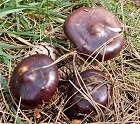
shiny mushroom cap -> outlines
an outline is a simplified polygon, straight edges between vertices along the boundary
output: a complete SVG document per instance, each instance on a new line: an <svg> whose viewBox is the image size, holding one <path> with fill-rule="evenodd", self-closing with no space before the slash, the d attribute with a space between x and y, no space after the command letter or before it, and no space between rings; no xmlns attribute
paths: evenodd
<svg viewBox="0 0 140 124"><path fill-rule="evenodd" d="M111 97L112 97L112 88L106 84L105 83L105 79L102 73L98 70L93 69L89 69L85 71L84 71L81 73L80 74L81 78L79 77L74 79L73 82L75 85L81 92L80 92L73 86L71 86L70 91L70 96L72 96L71 100L70 101L70 105L72 105L72 111L77 114L77 113L86 114L90 114L91 112L95 113L96 111L96 110L93 104L91 103L95 103L93 101L97 102L98 104L102 105L101 108L103 110L102 106L107 106L109 102ZM89 95L87 95L89 93L92 99L89 102L87 98L90 98ZM86 98L83 94L82 96L82 93L86 95L88 97ZM80 79L82 78L82 80ZM82 85L82 89L81 87ZM86 89L85 87L86 85ZM84 92L83 90L84 88ZM88 89L88 93L87 91ZM86 91L86 94L85 93Z"/></svg>
<svg viewBox="0 0 140 124"><path fill-rule="evenodd" d="M21 104L28 107L35 107L39 105L42 105L43 102L48 102L49 100L53 95L57 88L58 82L59 82L58 75L58 70L56 65L49 66L49 67L45 67L51 64L53 61L51 58L46 55L42 54L37 54L28 57L22 60L15 68L11 77L10 82L10 89L13 96L16 101L19 101L21 97Z"/></svg>
<svg viewBox="0 0 140 124"><path fill-rule="evenodd" d="M119 33L121 30L121 26L117 18L112 13L105 9L101 7L83 7L72 12L67 18L64 24L64 32L68 38L74 45L78 52L85 55L83 55L86 60L90 55L94 57L95 56L97 56L97 59L101 61L104 60L108 60L114 58L121 50L123 46L123 36L120 34Z"/></svg>

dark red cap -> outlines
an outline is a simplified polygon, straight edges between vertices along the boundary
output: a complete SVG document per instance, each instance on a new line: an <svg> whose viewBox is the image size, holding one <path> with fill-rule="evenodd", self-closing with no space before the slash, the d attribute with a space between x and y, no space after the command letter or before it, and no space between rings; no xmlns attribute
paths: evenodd
<svg viewBox="0 0 140 124"><path fill-rule="evenodd" d="M118 33L121 31L121 27L120 23L116 17L112 13L105 9L101 7L83 7L72 12L67 18L64 24L64 31L69 40L73 43L78 52L79 52L86 55L83 56L86 58L92 54L94 54L91 56L96 56L97 54L97 59L101 61L102 59L104 60L108 60L114 58L121 50L123 46L123 36L120 34Z"/></svg>

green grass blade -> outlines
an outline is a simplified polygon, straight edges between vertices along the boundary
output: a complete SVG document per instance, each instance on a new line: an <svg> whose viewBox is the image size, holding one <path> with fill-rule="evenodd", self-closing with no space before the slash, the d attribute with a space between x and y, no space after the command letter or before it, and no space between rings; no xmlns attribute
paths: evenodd
<svg viewBox="0 0 140 124"><path fill-rule="evenodd" d="M0 12L0 18L2 18L2 17L7 15L8 14L20 11L27 9L28 8L16 8L10 9L12 8L8 8L4 9L1 9Z"/></svg>
<svg viewBox="0 0 140 124"><path fill-rule="evenodd" d="M0 43L0 48L15 49L19 49L20 47L13 45L2 43Z"/></svg>
<svg viewBox="0 0 140 124"><path fill-rule="evenodd" d="M2 49L0 49L0 56L4 56L8 58L9 59L14 58L10 55L9 55L2 51Z"/></svg>

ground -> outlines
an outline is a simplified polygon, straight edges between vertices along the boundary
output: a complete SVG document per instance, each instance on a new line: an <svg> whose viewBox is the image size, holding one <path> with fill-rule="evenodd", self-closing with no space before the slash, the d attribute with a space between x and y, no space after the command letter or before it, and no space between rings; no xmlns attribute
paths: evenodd
<svg viewBox="0 0 140 124"><path fill-rule="evenodd" d="M99 123L99 122L104 124L107 123L140 123L139 114L140 116L140 104L139 106L140 98L140 0L41 0L1 0L0 3L0 84L0 122L5 123L15 123L19 124L38 123L63 123L67 124L72 123L72 124L81 123ZM61 74L60 79L61 81L55 94L48 104L38 108L32 109L25 109L20 106L20 101L17 105L14 101L10 93L9 87L9 83L10 77L16 64L26 57L30 54L34 45L45 43L49 43L58 51L56 63L62 61L67 61L61 64L64 65L75 55L74 49L64 34L63 28L63 24L67 16L74 10L84 6L103 6L118 17L123 26L122 27L123 31L122 31L125 41L123 49L119 55L115 58L111 60L104 62L91 62L97 68L104 72L105 76L112 80L113 88L113 96L111 104L105 112L99 114L93 115L84 116L84 118L73 118L71 119L66 116L64 112L66 108L65 109L65 104L68 99L67 92L70 82L62 80L61 76L71 77L71 73L75 73L70 71L72 67L69 65L64 69L66 74ZM59 67L60 74L63 69ZM73 121L73 119L78 119L77 121Z"/></svg>

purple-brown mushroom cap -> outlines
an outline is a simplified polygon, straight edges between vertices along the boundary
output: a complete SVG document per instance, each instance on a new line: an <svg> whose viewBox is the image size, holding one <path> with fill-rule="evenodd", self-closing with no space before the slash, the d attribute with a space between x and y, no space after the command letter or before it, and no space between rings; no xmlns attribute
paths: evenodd
<svg viewBox="0 0 140 124"><path fill-rule="evenodd" d="M122 50L123 44L123 36L119 33L121 30L121 25L117 18L112 13L105 9L101 7L83 7L72 12L67 18L64 24L64 32L70 41L72 42L79 53L83 54L85 55L83 55L85 59L89 56L91 55L92 57L97 56L96 58L101 61L102 60L108 60L113 58Z"/></svg>
<svg viewBox="0 0 140 124"><path fill-rule="evenodd" d="M101 108L103 111L104 109L102 106L104 106L105 107L109 104L110 100L110 99L112 96L112 91L113 91L111 86L109 86L105 83L105 79L102 73L98 70L93 69L89 69L85 71L84 71L81 73L80 74L81 78L76 78L72 81L79 90L81 89L80 85L82 86L86 93L88 93L89 92L93 100L94 101L101 105L102 105ZM70 91L70 96L72 96L72 98L70 100L70 107L72 104L72 111L75 113L88 114L92 113L90 112L96 113L96 109L95 108L80 92L73 86L71 86ZM84 88L83 81L86 86L86 88ZM82 90L80 91L84 93ZM87 88L88 92L86 90ZM81 79L82 77L82 81Z"/></svg>
<svg viewBox="0 0 140 124"><path fill-rule="evenodd" d="M58 70L56 65L53 65L49 67L45 67L46 66L50 65L53 61L51 58L46 55L42 54L37 54L28 57L22 60L15 68L12 74L10 81L10 87L11 93L16 101L19 101L21 97L21 104L28 107L35 107L44 103L42 102L48 102L49 100L53 95L57 88L58 83L59 81L58 74ZM44 66L45 68L43 68Z"/></svg>

